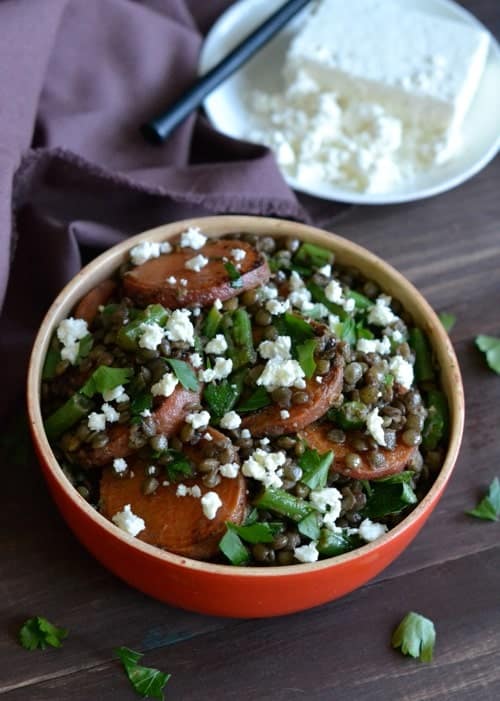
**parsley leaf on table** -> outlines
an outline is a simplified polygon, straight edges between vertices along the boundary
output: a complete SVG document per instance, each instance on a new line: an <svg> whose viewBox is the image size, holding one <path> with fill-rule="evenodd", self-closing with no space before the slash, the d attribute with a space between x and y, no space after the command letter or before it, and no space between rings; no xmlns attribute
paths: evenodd
<svg viewBox="0 0 500 701"><path fill-rule="evenodd" d="M466 512L469 515L483 520L498 521L500 517L500 482L497 476L489 486L488 495L483 498L475 508Z"/></svg>
<svg viewBox="0 0 500 701"><path fill-rule="evenodd" d="M27 620L20 629L19 634L19 640L22 646L28 650L33 650L37 648L44 649L48 646L56 647L57 648L62 646L62 641L67 637L68 633L67 629L59 628L52 624L44 617L37 616Z"/></svg>
<svg viewBox="0 0 500 701"><path fill-rule="evenodd" d="M438 314L438 315L441 322L443 326L448 333L450 333L456 322L456 315L446 312L442 312Z"/></svg>
<svg viewBox="0 0 500 701"><path fill-rule="evenodd" d="M487 363L491 370L500 375L500 338L484 335L480 335L475 338L475 343L479 350L485 353Z"/></svg>
<svg viewBox="0 0 500 701"><path fill-rule="evenodd" d="M417 613L413 612L409 612L403 619L392 635L391 643L394 648L400 647L403 654L418 658L424 662L428 662L432 661L436 635L435 627L432 621Z"/></svg>
<svg viewBox="0 0 500 701"><path fill-rule="evenodd" d="M115 653L120 660L131 683L134 688L143 698L147 697L164 700L163 690L171 675L161 672L157 669L145 667L137 663L144 656L126 647L120 647L115 649Z"/></svg>

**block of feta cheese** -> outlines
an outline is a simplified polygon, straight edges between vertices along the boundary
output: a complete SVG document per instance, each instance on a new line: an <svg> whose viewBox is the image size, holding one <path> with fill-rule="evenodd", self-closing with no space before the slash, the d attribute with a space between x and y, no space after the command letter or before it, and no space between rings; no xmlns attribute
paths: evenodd
<svg viewBox="0 0 500 701"><path fill-rule="evenodd" d="M301 70L322 89L365 102L383 105L388 112L409 124L425 122L429 131L450 133L458 129L469 106L482 74L489 46L489 36L487 32L458 21L415 10L402 1L386 0L321 0L316 10L293 40L287 56L285 73L293 80Z"/></svg>

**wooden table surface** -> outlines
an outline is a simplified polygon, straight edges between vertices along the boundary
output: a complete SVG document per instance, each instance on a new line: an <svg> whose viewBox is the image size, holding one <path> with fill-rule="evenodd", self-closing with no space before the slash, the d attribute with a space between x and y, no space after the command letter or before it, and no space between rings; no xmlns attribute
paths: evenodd
<svg viewBox="0 0 500 701"><path fill-rule="evenodd" d="M203 616L175 609L148 598L112 576L81 547L59 516L49 496L34 459L8 452L2 463L3 479L0 501L0 695L7 701L136 699L135 695L111 651L122 644L145 653L144 664L172 673L165 696L173 701L289 700L368 701L386 700L497 701L500 697L500 524L472 519L463 513L480 498L495 475L500 475L500 378L488 370L472 339L478 334L500 335L500 159L466 184L435 198L407 205L349 209L327 227L370 249L393 264L419 288L436 310L455 313L458 322L450 335L459 357L465 386L467 415L463 445L452 481L425 528L403 555L376 579L342 599L306 612L268 620L234 620ZM434 662L425 665L390 649L391 631L409 609L420 612L434 620L438 633ZM32 615L42 615L71 631L63 649L27 652L15 642L19 624ZM498 0L467 3L492 30L500 28L500 8Z"/></svg>

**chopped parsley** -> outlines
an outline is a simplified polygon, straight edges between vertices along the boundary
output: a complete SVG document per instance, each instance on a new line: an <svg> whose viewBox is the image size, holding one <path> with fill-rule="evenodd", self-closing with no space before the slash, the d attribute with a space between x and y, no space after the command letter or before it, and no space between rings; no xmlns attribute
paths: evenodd
<svg viewBox="0 0 500 701"><path fill-rule="evenodd" d="M456 322L456 315L446 312L441 312L438 316L443 326L448 333L452 330Z"/></svg>
<svg viewBox="0 0 500 701"><path fill-rule="evenodd" d="M481 500L475 508L466 512L469 515L482 520L498 521L500 518L500 482L497 476L489 486L488 494Z"/></svg>
<svg viewBox="0 0 500 701"><path fill-rule="evenodd" d="M329 469L333 461L334 457L333 450L323 454L318 453L315 449L306 449L298 461L299 466L303 469L303 475L300 481L312 489L320 489L325 487L327 483Z"/></svg>
<svg viewBox="0 0 500 701"><path fill-rule="evenodd" d="M415 612L409 612L402 620L392 635L391 643L394 648L400 648L402 653L418 659L423 662L432 662L436 636L435 626L431 620Z"/></svg>
<svg viewBox="0 0 500 701"><path fill-rule="evenodd" d="M475 343L478 349L484 353L486 357L486 361L491 370L500 375L500 338L484 335L480 335L475 338Z"/></svg>
<svg viewBox="0 0 500 701"><path fill-rule="evenodd" d="M232 288L241 288L243 284L240 273L236 267L232 262L228 261L223 264L229 277Z"/></svg>
<svg viewBox="0 0 500 701"><path fill-rule="evenodd" d="M196 376L191 366L184 361L171 358L165 358L166 362L170 365L175 375L184 388L191 391L197 391L199 387Z"/></svg>
<svg viewBox="0 0 500 701"><path fill-rule="evenodd" d="M62 641L67 637L68 633L66 629L58 627L52 624L45 618L40 616L36 616L27 620L20 629L19 634L19 640L21 645L27 650L44 649L49 646L57 648L62 647Z"/></svg>
<svg viewBox="0 0 500 701"><path fill-rule="evenodd" d="M163 690L171 675L162 672L154 668L145 667L137 663L144 655L134 651L126 647L120 647L115 649L115 653L121 662L134 690L144 698L164 699Z"/></svg>
<svg viewBox="0 0 500 701"><path fill-rule="evenodd" d="M120 385L123 385L129 382L133 374L132 368L117 368L101 365L95 370L87 381L79 391L84 395L89 398L98 393L102 393L113 390Z"/></svg>

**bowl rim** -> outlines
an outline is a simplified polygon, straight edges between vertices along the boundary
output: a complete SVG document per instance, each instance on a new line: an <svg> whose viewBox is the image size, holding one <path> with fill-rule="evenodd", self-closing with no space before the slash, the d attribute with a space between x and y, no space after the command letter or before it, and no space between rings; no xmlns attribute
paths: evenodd
<svg viewBox="0 0 500 701"><path fill-rule="evenodd" d="M105 251L80 270L63 288L48 309L36 335L30 357L26 385L28 417L33 440L43 461L60 488L75 508L114 538L145 556L167 564L224 577L231 576L247 578L298 576L336 567L373 554L382 546L398 539L401 534L409 530L434 505L449 479L457 459L462 439L465 413L463 384L457 358L449 337L433 309L413 284L391 265L367 249L343 237L319 228L289 220L254 216L234 215L214 215L216 216L190 218L155 227L128 238ZM398 524L376 540L361 546L347 553L311 563L300 563L287 566L243 567L196 560L166 551L144 542L124 532L93 508L77 491L64 474L53 453L43 428L40 400L41 373L47 346L57 322L64 317L60 313L72 291L91 274L98 276L101 269L109 266L109 259L120 260L135 245L143 240L162 241L172 238L191 227L199 227L209 238L222 234L217 230L221 225L228 230L222 233L242 231L259 235L295 236L303 240L320 239L338 255L346 252L376 267L380 273L397 286L411 292L415 305L433 326L434 350L441 348L447 360L446 368L441 363L441 372L449 375L453 393L445 391L450 409L450 433L448 449L445 460L430 489L413 510Z"/></svg>

